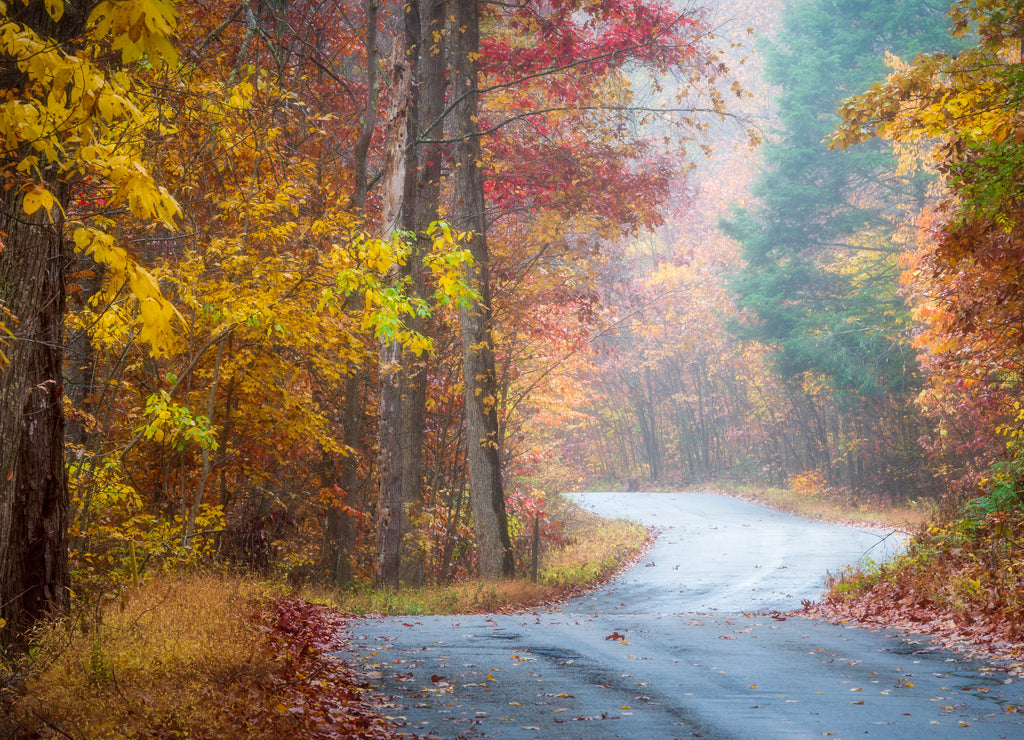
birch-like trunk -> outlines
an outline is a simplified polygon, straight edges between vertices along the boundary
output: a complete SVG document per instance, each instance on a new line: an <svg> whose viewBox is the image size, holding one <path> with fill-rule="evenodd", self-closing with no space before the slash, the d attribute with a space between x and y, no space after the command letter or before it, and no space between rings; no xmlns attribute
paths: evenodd
<svg viewBox="0 0 1024 740"><path fill-rule="evenodd" d="M514 573L514 563L509 534L502 479L501 460L503 442L498 423L498 391L495 371L481 151L478 124L478 97L479 18L476 0L452 0L452 97L458 102L454 107L454 130L458 140L453 148L454 188L453 221L457 228L472 232L467 245L473 259L466 276L481 298L473 305L460 311L464 376L468 474L480 575L485 578L511 577Z"/></svg>
<svg viewBox="0 0 1024 740"><path fill-rule="evenodd" d="M398 341L389 341L382 346L380 359L379 450L379 486L377 509L377 532L373 582L378 586L396 588L400 586L400 568L403 527L403 416L402 393L403 386L402 349ZM387 132L383 181L382 239L389 240L402 228L408 169L408 121L411 99L412 73L402 42L395 45L390 64L392 88L386 123Z"/></svg>

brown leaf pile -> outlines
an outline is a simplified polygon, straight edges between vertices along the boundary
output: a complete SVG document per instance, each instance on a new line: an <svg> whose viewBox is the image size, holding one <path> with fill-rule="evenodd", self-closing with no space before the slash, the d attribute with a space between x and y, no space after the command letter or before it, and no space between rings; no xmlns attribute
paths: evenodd
<svg viewBox="0 0 1024 740"><path fill-rule="evenodd" d="M976 657L994 660L1013 673L1024 673L1024 560L1019 537L1024 527L1024 515L1000 512L981 522L962 520L931 528L913 540L904 556L870 573L854 572L833 583L830 592L820 603L806 604L800 615L837 623L854 623L870 628L897 628L930 636L932 644Z"/></svg>
<svg viewBox="0 0 1024 740"><path fill-rule="evenodd" d="M266 737L341 738L365 738L375 740L392 740L399 737L392 724L381 715L377 704L369 695L367 686L350 666L329 654L343 647L343 617L329 608L294 599L278 600L264 617L263 629L266 635L267 648L276 654L279 668L254 687L253 705L262 708L252 728L255 735Z"/></svg>

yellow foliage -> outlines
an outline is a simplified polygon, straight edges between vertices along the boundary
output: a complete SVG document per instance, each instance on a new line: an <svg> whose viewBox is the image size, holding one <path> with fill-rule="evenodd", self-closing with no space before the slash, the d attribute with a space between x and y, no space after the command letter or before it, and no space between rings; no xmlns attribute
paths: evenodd
<svg viewBox="0 0 1024 740"><path fill-rule="evenodd" d="M172 3L161 0L103 0L91 12L88 21L93 39L99 41L109 38L112 50L121 51L123 64L127 65L146 57L155 68L159 69L165 65L174 66L177 61L177 54L170 42L177 25L177 20Z"/></svg>
<svg viewBox="0 0 1024 740"><path fill-rule="evenodd" d="M125 203L133 216L142 221L156 221L172 229L181 209L165 189L157 185L142 162L142 154L123 133L142 122L140 111L130 102L131 80L121 70L107 75L93 60L110 49L122 51L123 63L134 62L145 57L153 68L175 63L176 55L169 40L177 22L170 4L159 0L104 0L90 13L88 41L84 49L68 50L12 18L6 11L0 18L0 55L11 59L24 76L22 88L10 90L0 106L0 144L5 158L23 178L21 208L30 215L43 208L54 222L54 208L60 206L52 189L53 174L43 171L54 167L60 178L94 177L112 190L111 207ZM136 294L146 326L141 338L151 343L155 355L167 354L173 344L174 309L161 296L151 279L97 220L91 224L71 224L75 246L109 268L108 296L116 293L126 286ZM59 0L44 0L45 11L55 22L63 18L64 4ZM40 0L24 0L26 5Z"/></svg>
<svg viewBox="0 0 1024 740"><path fill-rule="evenodd" d="M224 527L223 512L219 506L203 505L197 517L197 536L185 541L186 522L180 515L167 519L155 515L144 506L143 498L133 485L128 484L122 468L110 458L98 463L83 457L80 448L70 447L72 462L69 466L69 485L73 508L77 515L69 531L72 540L71 560L80 592L97 586L104 589L135 583L149 574L173 571L213 558L215 540L211 534Z"/></svg>

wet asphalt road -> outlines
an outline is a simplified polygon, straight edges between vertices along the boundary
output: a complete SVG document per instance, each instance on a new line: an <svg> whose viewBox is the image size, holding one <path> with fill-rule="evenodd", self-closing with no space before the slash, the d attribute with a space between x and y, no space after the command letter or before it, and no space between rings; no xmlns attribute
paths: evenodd
<svg viewBox="0 0 1024 740"><path fill-rule="evenodd" d="M394 699L389 710L410 737L557 740L712 738L821 738L1024 738L1024 686L998 667L965 660L912 635L844 627L779 614L819 595L826 575L865 556L878 560L899 543L884 533L825 525L774 512L739 500L707 494L581 494L581 505L607 515L627 515L660 528L660 539L641 562L607 587L554 609L521 614L376 619L351 622L352 650L341 656L362 666L372 684Z"/></svg>

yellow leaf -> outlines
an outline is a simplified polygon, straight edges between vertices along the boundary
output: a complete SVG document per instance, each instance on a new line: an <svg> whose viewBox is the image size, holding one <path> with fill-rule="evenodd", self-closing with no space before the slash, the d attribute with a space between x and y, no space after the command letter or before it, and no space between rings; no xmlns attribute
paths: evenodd
<svg viewBox="0 0 1024 740"><path fill-rule="evenodd" d="M49 211L53 206L55 201L53 196L43 185L35 185L25 195L23 199L23 210L28 215L32 215L42 207Z"/></svg>
<svg viewBox="0 0 1024 740"><path fill-rule="evenodd" d="M45 6L47 14L55 21L59 21L63 15L64 11L64 5L63 0L45 0Z"/></svg>
<svg viewBox="0 0 1024 740"><path fill-rule="evenodd" d="M17 167L17 171L28 174L31 170L38 168L39 158L33 155L27 156L18 163Z"/></svg>

